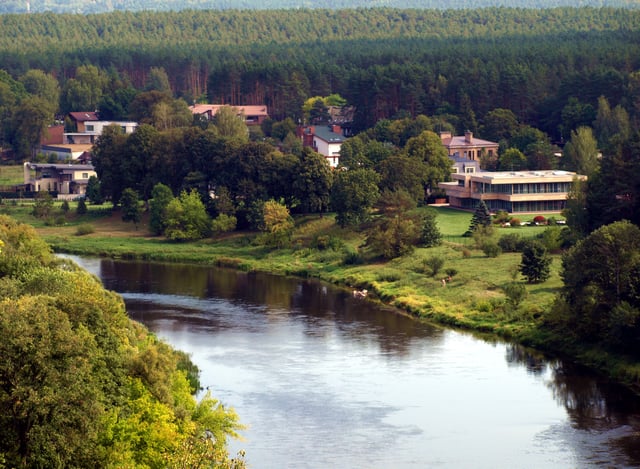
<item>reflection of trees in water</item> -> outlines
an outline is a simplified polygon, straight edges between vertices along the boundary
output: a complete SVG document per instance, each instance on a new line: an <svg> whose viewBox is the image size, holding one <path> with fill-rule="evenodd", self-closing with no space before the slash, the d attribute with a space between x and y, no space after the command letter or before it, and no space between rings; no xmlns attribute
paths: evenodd
<svg viewBox="0 0 640 469"><path fill-rule="evenodd" d="M549 363L542 353L514 344L509 344L506 348L506 362L510 365L524 366L529 373L536 375L542 375L547 369Z"/></svg>
<svg viewBox="0 0 640 469"><path fill-rule="evenodd" d="M592 372L559 360L548 360L542 353L517 345L511 344L506 347L506 360L508 364L513 365L524 366L530 374L541 375L550 370L551 378L547 384L557 402L565 407L575 427L579 429L594 429L627 424L626 417L620 417L632 413L637 414L640 410L640 398L621 386L597 380Z"/></svg>
<svg viewBox="0 0 640 469"><path fill-rule="evenodd" d="M319 319L327 319L332 321L338 331L356 341L377 343L382 353L396 356L408 356L413 347L411 339L426 339L433 343L439 343L443 336L442 330L410 318L401 314L397 310L364 299L354 298L351 292L330 286L312 280L310 281L297 281L296 291L292 301L292 308L302 313L301 319L307 322L310 327L310 333L313 333L313 324Z"/></svg>

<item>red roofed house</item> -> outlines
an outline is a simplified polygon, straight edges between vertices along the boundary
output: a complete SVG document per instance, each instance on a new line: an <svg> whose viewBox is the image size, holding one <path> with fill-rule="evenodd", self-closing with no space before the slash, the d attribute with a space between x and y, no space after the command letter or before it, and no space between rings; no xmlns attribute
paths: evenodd
<svg viewBox="0 0 640 469"><path fill-rule="evenodd" d="M249 126L254 125L260 125L268 116L267 105L247 105L245 106L228 106L237 109L238 115L243 117L245 124ZM212 120L215 115L220 108L229 105L211 104L196 104L189 107L194 115L199 115L203 116L208 120Z"/></svg>

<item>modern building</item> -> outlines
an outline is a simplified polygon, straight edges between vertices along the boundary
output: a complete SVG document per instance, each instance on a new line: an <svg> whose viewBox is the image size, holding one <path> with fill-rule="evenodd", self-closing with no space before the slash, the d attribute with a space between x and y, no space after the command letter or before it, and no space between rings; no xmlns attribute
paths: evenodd
<svg viewBox="0 0 640 469"><path fill-rule="evenodd" d="M24 186L26 191L36 192L45 191L58 193L58 199L71 199L82 196L86 193L86 187L91 176L97 176L93 166L84 164L43 164L26 162L24 165Z"/></svg>
<svg viewBox="0 0 640 469"><path fill-rule="evenodd" d="M451 174L452 182L440 182L438 186L445 191L448 198L450 207L468 210L474 210L481 199L485 202L490 211L495 212L501 210L511 213L530 213L551 212L560 213L565 207L567 198L575 178L586 181L586 176L572 172L556 170L536 171L494 172L473 170L473 172L460 172Z"/></svg>

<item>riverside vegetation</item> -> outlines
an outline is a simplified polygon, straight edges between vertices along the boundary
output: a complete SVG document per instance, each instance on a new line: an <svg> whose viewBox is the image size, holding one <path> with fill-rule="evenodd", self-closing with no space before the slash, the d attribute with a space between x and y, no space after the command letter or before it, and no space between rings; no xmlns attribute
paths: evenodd
<svg viewBox="0 0 640 469"><path fill-rule="evenodd" d="M86 215L74 215L73 205L62 226L50 226L43 220L32 217L32 204L4 202L2 210L32 225L55 251L84 255L95 255L123 259L207 264L249 271L263 271L277 274L316 278L351 289L368 289L370 298L398 308L418 318L478 332L489 338L498 336L544 350L569 355L632 387L637 387L640 370L633 356L581 342L551 327L558 309L556 304L563 288L560 226L534 225L511 227L496 226L485 238L463 236L471 224L473 214L442 207L417 208L417 213L434 209L442 242L432 247L418 247L406 254L387 261L372 252L362 232L339 226L332 214L296 217L289 243L281 247L265 244L259 232L237 232L185 243L175 242L153 235L148 228L148 216L144 216L138 226L123 222L120 212L112 212L111 206L89 205ZM537 238L553 248L548 278L542 283L526 283L520 273L521 252L493 252L485 247L493 241L497 244L504 236L524 240ZM530 216L525 221L545 218ZM86 235L81 227L91 227Z"/></svg>
<svg viewBox="0 0 640 469"><path fill-rule="evenodd" d="M232 459L227 455L226 440L241 428L236 414L208 394L198 401L193 396L199 389L198 370L186 355L161 342L144 327L128 318L122 297L104 289L97 279L67 260L57 258L32 227L0 214L0 333L3 338L0 348L0 411L0 467L207 467L244 468L244 458Z"/></svg>

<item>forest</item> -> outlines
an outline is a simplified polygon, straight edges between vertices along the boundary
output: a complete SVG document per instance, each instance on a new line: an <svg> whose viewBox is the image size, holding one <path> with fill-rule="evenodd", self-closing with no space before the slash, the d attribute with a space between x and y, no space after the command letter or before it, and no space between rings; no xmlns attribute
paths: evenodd
<svg viewBox="0 0 640 469"><path fill-rule="evenodd" d="M414 0L402 2L395 0L378 0L373 2L361 0L314 0L271 0L258 2L247 0L79 0L4 0L0 6L0 13L40 13L44 12L90 14L118 11L138 11L143 10L166 11L174 11L188 9L200 10L207 9L217 10L236 9L265 10L263 9L316 8L334 9L383 7L443 9L472 9L502 6L518 8L586 7L638 8L637 0L583 0L578 2L566 0L520 0L508 2L501 0L450 0L437 2L433 0Z"/></svg>
<svg viewBox="0 0 640 469"><path fill-rule="evenodd" d="M365 130L381 119L410 115L444 115L458 121L458 131L474 123L460 122L459 114L472 112L479 119L494 108L512 110L520 121L548 133L554 142L570 137L562 124L562 112L567 105L581 107L589 115L602 95L614 106L621 104L634 116L638 113L640 54L640 11L602 8L527 10L501 8L478 10L400 10L383 8L363 10L298 10L264 11L257 15L249 11L121 12L99 15L0 15L0 64L14 81L35 68L55 78L62 90L58 113L63 115L80 105L69 96L83 94L91 109L115 105L117 117L126 117L135 92L143 89L153 67L165 69L172 93L190 104L195 101L229 104L267 104L272 119L300 119L304 99L338 93L356 108L355 130ZM88 64L102 71L97 83L87 83L88 77L76 75ZM81 93L80 85L97 89Z"/></svg>
<svg viewBox="0 0 640 469"><path fill-rule="evenodd" d="M596 8L441 10L405 10L381 8L340 10L118 12L96 15L40 14L0 16L0 144L5 159L15 163L38 157L37 146L51 123L63 123L70 131L69 111L98 111L103 120L133 120L141 124L131 136L110 125L94 147L93 160L97 173L86 190L89 204L109 200L127 222L140 223L141 210L147 210L152 233L180 243L245 228L260 233L256 241L272 248L288 247L294 214L323 216L331 210L339 227L361 233L370 259L391 259L409 254L415 246L440 243L431 216L415 209L437 194L437 183L447 179L451 166L438 131L471 132L501 145L497 159L482 159L484 169L566 169L590 176L585 184L576 183L567 201L566 228L551 231L553 247L564 251L562 274L564 285L553 308L538 319L544 328L572 345L585 343L636 359L640 322L638 226L640 214L640 10ZM19 386L4 386L0 393L6 438L0 440L0 454L12 467L50 467L61 453L73 461L102 461L113 466L165 465L168 452L185 459L193 445L200 451L220 451L219 457L229 463L222 444L209 448L200 436L209 423L220 443L238 427L235 418L211 400L197 406L191 399L187 361L127 322L121 301L100 290L95 279L60 264L24 228L1 218L0 290L10 300L0 304L0 327L26 333L3 344L2 383L24 382L28 389L37 375L55 379L55 393L45 386L25 401ZM299 123L327 124L328 104L338 101L355 110L349 138L342 146L339 171L332 171L323 157L303 146L295 134ZM196 102L236 105L267 104L271 118L249 130L231 107L223 107L212 121L194 118L187 105ZM469 229L489 258L500 251L480 222ZM531 253L533 267L543 267L546 247L538 240L516 249ZM55 348L22 353L43 330ZM331 249L332 238L313 239L314 249ZM9 364L26 358L25 374L16 374ZM345 255L345 263L362 262L361 252ZM56 402L79 402L67 413ZM531 282L544 282L544 271L530 275ZM526 288L514 280L513 299ZM56 442L45 436L53 430L62 437ZM106 379L97 379L90 371L105 372Z"/></svg>

